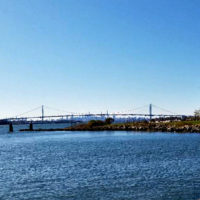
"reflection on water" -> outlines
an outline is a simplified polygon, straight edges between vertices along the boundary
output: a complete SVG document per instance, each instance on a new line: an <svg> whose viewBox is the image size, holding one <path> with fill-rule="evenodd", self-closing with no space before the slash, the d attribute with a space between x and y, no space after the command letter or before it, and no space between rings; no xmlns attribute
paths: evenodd
<svg viewBox="0 0 200 200"><path fill-rule="evenodd" d="M118 200L126 199L147 200L145 199L182 200L197 200L200 196L200 135L196 134L154 134L123 132L42 132L23 133L17 132L13 134L7 134L7 127L0 127L0 168L1 172L0 177L0 200L15 199L76 199L107 200L114 199Z"/></svg>

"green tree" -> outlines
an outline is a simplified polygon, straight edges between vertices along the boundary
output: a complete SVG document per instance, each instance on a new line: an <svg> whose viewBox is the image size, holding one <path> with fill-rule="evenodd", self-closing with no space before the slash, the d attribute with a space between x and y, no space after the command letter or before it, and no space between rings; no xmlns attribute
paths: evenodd
<svg viewBox="0 0 200 200"><path fill-rule="evenodd" d="M114 121L114 119L112 118L107 118L105 121L106 124L112 124Z"/></svg>

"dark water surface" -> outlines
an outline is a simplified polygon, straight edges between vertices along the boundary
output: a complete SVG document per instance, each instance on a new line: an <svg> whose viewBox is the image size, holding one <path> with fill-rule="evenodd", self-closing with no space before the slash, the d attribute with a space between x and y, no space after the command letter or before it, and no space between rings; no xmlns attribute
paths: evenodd
<svg viewBox="0 0 200 200"><path fill-rule="evenodd" d="M7 127L0 127L0 200L30 199L39 200L43 199L47 200L62 199L76 200L80 199L87 200L166 200L196 200L200 198L200 135L196 134L175 134L153 133L114 132L59 132L49 133L45 132L35 133L19 133L7 134Z"/></svg>

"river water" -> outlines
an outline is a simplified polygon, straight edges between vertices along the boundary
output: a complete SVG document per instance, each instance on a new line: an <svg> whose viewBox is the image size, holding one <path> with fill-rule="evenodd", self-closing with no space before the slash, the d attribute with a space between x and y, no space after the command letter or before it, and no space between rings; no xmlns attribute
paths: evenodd
<svg viewBox="0 0 200 200"><path fill-rule="evenodd" d="M43 132L21 133L17 131L9 135L7 126L0 126L0 200L54 200L58 199L67 200L152 200L196 200L200 199L200 134L195 134L144 133L124 132Z"/></svg>

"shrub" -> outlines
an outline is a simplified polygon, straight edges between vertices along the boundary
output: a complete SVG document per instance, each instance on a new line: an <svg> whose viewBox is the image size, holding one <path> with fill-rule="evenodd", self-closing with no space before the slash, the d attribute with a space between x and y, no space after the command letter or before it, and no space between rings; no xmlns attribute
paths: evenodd
<svg viewBox="0 0 200 200"><path fill-rule="evenodd" d="M197 117L200 117L200 108L199 110L195 110L194 114L196 118Z"/></svg>
<svg viewBox="0 0 200 200"><path fill-rule="evenodd" d="M113 123L114 121L114 119L112 118L108 118L105 120L105 124L109 124L108 125Z"/></svg>
<svg viewBox="0 0 200 200"><path fill-rule="evenodd" d="M88 122L88 126L90 127L99 126L105 125L105 123L103 121L99 120L92 120Z"/></svg>

